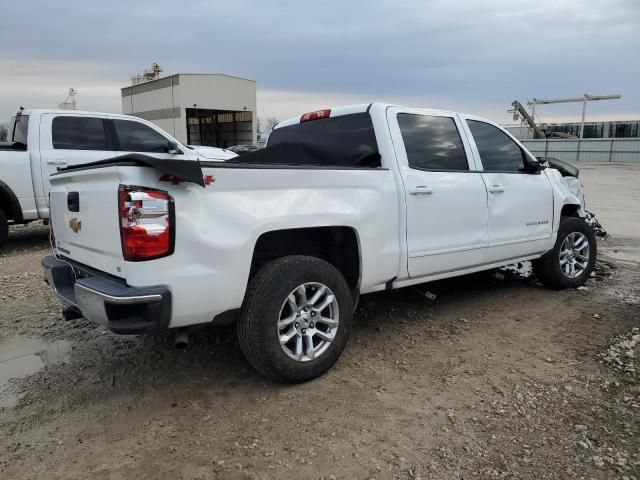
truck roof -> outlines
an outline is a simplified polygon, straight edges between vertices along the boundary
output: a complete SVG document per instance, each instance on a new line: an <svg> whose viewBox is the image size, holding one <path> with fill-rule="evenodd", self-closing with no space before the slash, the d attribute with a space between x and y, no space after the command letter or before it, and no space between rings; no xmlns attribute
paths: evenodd
<svg viewBox="0 0 640 480"><path fill-rule="evenodd" d="M132 116L116 113L104 112L90 111L78 110L56 109L25 109L20 113L23 115L33 115L35 116L45 114L64 114L102 116L118 117L127 118Z"/></svg>
<svg viewBox="0 0 640 480"><path fill-rule="evenodd" d="M406 107L401 105L378 102L372 102L374 103L362 104L358 104L335 107L326 107L326 110L330 110L329 117L336 117L338 116L365 112L369 110L374 106L378 108L386 109L388 107ZM307 114L303 114L282 121L277 124L275 128L279 128L297 124L300 123L302 116ZM455 112L437 109L430 109L426 107L410 107L413 108L419 108L442 114L450 114ZM324 111L322 108L310 113L314 113Z"/></svg>

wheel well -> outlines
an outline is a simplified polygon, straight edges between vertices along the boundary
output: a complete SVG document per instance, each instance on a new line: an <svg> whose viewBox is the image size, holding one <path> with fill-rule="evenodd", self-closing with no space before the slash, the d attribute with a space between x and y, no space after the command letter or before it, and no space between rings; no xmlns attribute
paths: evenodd
<svg viewBox="0 0 640 480"><path fill-rule="evenodd" d="M22 221L22 212L18 201L15 195L4 182L0 181L0 210L2 210L8 220L14 220L15 224Z"/></svg>
<svg viewBox="0 0 640 480"><path fill-rule="evenodd" d="M360 275L360 256L356 232L351 227L312 227L280 230L264 233L257 240L253 255L250 272L251 279L263 265L275 259L289 255L307 255L323 259L337 268L344 276L350 288L354 289L358 287Z"/></svg>
<svg viewBox="0 0 640 480"><path fill-rule="evenodd" d="M578 212L581 208L580 205L570 204L565 204L562 208L561 213L561 217L576 217L578 216Z"/></svg>

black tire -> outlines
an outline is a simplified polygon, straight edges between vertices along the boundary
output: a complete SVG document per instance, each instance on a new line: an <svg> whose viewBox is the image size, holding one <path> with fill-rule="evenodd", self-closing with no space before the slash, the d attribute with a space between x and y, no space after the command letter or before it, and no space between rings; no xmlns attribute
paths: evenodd
<svg viewBox="0 0 640 480"><path fill-rule="evenodd" d="M594 268L597 254L597 243L594 231L586 222L581 219L574 217L562 217L556 242L552 250L539 259L533 261L533 271L542 284L549 288L558 290L563 289L580 287L586 282ZM572 278L563 272L560 262L560 250L565 239L572 233L582 233L586 238L589 245L589 256L587 265L583 272L574 278Z"/></svg>
<svg viewBox="0 0 640 480"><path fill-rule="evenodd" d="M1 209L0 212L0 247L2 247L6 241L8 237L8 222L6 217L3 211Z"/></svg>
<svg viewBox="0 0 640 480"><path fill-rule="evenodd" d="M276 381L287 383L298 383L310 380L321 375L331 368L343 351L350 335L353 313L353 302L350 290L342 274L330 264L318 258L297 255L279 258L264 266L249 283L237 327L240 346L249 363L259 372ZM310 282L318 282L329 288L334 295L339 313L339 322L334 337L324 352L314 359L303 361L292 359L284 352L279 339L278 321L285 301L295 288Z"/></svg>

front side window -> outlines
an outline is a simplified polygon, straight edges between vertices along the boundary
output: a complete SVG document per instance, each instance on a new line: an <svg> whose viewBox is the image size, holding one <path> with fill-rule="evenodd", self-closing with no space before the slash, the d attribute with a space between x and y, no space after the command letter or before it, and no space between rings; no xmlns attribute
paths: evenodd
<svg viewBox="0 0 640 480"><path fill-rule="evenodd" d="M119 150L124 151L136 152L165 153L168 151L168 139L153 129L139 122L126 120L112 120L119 143Z"/></svg>
<svg viewBox="0 0 640 480"><path fill-rule="evenodd" d="M485 170L496 172L525 172L524 154L518 145L507 135L499 129L494 126L481 121L467 120L467 123L470 129L478 149L481 161Z"/></svg>
<svg viewBox="0 0 640 480"><path fill-rule="evenodd" d="M409 167L424 170L468 171L468 164L464 148L457 128L453 118L410 114L398 114L397 118L407 154Z"/></svg>
<svg viewBox="0 0 640 480"><path fill-rule="evenodd" d="M66 116L60 116L53 119L52 126L52 135L53 147L56 149L81 150L107 150L107 142L103 120L99 118Z"/></svg>

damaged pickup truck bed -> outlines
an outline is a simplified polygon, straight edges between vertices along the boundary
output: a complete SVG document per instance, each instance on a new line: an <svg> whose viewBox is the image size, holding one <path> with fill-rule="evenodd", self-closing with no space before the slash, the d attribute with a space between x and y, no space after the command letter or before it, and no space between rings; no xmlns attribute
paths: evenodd
<svg viewBox="0 0 640 480"><path fill-rule="evenodd" d="M470 115L373 103L318 111L280 123L269 137L268 148L221 163L188 162L174 172L166 165L128 157L64 169L51 177L51 202L55 255L42 260L48 281L70 312L106 325L114 332L132 335L171 328L182 334L206 324L220 325L236 322L241 348L249 362L262 373L279 381L298 382L313 378L330 369L345 347L351 330L352 315L360 294L397 288L531 260L539 280L553 289L580 287L589 277L597 254L593 229L586 223L582 188L531 155L514 137L493 122Z"/></svg>

